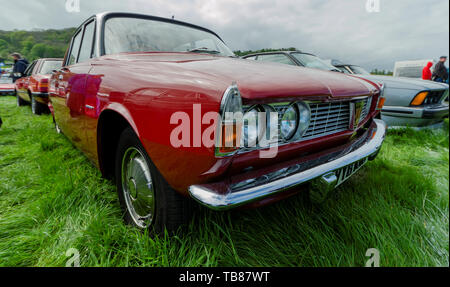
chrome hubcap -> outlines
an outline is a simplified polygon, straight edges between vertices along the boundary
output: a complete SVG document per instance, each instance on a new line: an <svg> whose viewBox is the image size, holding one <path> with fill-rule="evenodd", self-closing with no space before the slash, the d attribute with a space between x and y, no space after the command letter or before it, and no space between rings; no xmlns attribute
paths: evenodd
<svg viewBox="0 0 450 287"><path fill-rule="evenodd" d="M154 215L154 188L149 167L148 166L144 156L138 149L131 147L124 154L122 161L121 175L122 177L122 189L126 205L131 217L135 224L141 228L146 228L151 225Z"/></svg>

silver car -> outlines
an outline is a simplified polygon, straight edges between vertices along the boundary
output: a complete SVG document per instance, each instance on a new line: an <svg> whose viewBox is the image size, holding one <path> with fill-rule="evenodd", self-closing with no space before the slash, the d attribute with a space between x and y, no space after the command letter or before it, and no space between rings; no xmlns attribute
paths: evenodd
<svg viewBox="0 0 450 287"><path fill-rule="evenodd" d="M243 58L251 60L273 62L331 71L335 71L342 72L375 82L383 83L385 87L385 96L386 100L381 115L382 119L390 126L425 126L441 122L448 116L449 112L448 102L443 101L448 97L450 87L446 84L407 78L400 78L385 76L372 75L359 66L343 64L335 60L325 61L312 54L299 51L273 51L275 52L257 53L244 56Z"/></svg>
<svg viewBox="0 0 450 287"><path fill-rule="evenodd" d="M385 86L385 96L386 100L381 113L382 119L390 126L412 126L416 127L432 125L443 121L449 114L448 98L449 92L449 87L447 84L417 79L405 78L377 75L372 75L361 67L354 65L345 64L332 59L331 64L345 73L358 76L373 81L382 82Z"/></svg>

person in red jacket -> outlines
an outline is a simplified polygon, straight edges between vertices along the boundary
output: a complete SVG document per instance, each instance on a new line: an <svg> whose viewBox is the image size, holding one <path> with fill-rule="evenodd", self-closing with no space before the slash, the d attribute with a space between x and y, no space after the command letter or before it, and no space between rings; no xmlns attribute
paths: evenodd
<svg viewBox="0 0 450 287"><path fill-rule="evenodd" d="M432 80L432 75L431 68L433 65L433 63L432 62L428 62L427 66L424 67L422 73L422 79L425 80Z"/></svg>

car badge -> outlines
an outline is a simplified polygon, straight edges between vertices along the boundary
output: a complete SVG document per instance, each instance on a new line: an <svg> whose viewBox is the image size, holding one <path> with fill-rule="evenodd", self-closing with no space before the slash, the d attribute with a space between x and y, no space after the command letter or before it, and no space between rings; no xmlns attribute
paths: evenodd
<svg viewBox="0 0 450 287"><path fill-rule="evenodd" d="M352 117L352 120L350 124L350 128L351 130L355 130L360 122L362 113L364 106L364 101L358 101L350 104L350 108Z"/></svg>

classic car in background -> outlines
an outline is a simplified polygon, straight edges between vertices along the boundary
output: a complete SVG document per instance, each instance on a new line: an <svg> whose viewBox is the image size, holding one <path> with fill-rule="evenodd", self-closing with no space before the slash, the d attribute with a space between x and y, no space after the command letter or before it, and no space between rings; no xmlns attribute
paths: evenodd
<svg viewBox="0 0 450 287"><path fill-rule="evenodd" d="M15 87L17 99L17 105L20 106L30 103L33 114L39 115L45 112L48 112L48 86L50 77L53 71L61 69L62 59L52 58L42 58L34 61L29 65L22 78L18 79L15 83Z"/></svg>
<svg viewBox="0 0 450 287"><path fill-rule="evenodd" d="M405 78L377 75L372 75L361 67L355 65L345 64L337 60L331 60L331 64L347 74L355 75L369 80L383 82L385 85L385 93L386 101L381 113L382 119L390 126L426 126L442 122L449 114L449 107L445 100L449 94L449 87L447 84L417 79Z"/></svg>
<svg viewBox="0 0 450 287"><path fill-rule="evenodd" d="M0 96L5 95L14 95L15 91L15 86L12 80L13 79L8 76L10 75L5 73L1 75L0 76Z"/></svg>
<svg viewBox="0 0 450 287"><path fill-rule="evenodd" d="M375 119L382 102L382 89L377 84L342 74L243 60L236 57L217 34L207 29L175 20L143 15L124 13L102 13L88 19L75 32L61 70L53 74L50 83L50 96L55 121L60 130L98 166L105 177L115 178L118 194L126 222L142 229L153 227L155 231L173 230L188 219L193 206L189 196L211 209L222 210L243 206L255 207L288 197L298 191L297 186L315 180L328 188L332 188L342 183L368 161L375 158L385 137L385 122ZM171 136L177 128L190 134L191 123L183 127L183 119L192 119L192 135L186 140ZM261 144L268 130L277 130L280 124L279 134L270 139L270 148ZM255 116L264 111L278 113L278 117L264 117ZM277 146L277 153L265 158L260 154ZM240 115L230 119L228 113ZM251 118L260 123L251 125Z"/></svg>
<svg viewBox="0 0 450 287"><path fill-rule="evenodd" d="M245 59L266 62L274 62L278 63L317 69L331 71L340 72L340 70L313 54L303 52L299 51L276 51L272 52L268 52L249 54L241 57Z"/></svg>
<svg viewBox="0 0 450 287"><path fill-rule="evenodd" d="M448 95L448 85L429 81L401 78L397 78L386 76L378 76L372 75L359 66L343 64L335 60L323 60L316 56L298 51L275 51L277 52L251 54L243 57L245 59L251 59L259 61L267 61L313 68L331 71L338 71L365 79L370 81L384 84L385 89L384 94L386 99L381 113L381 118L390 126L425 126L441 122L447 117L449 112L448 105L443 101Z"/></svg>

